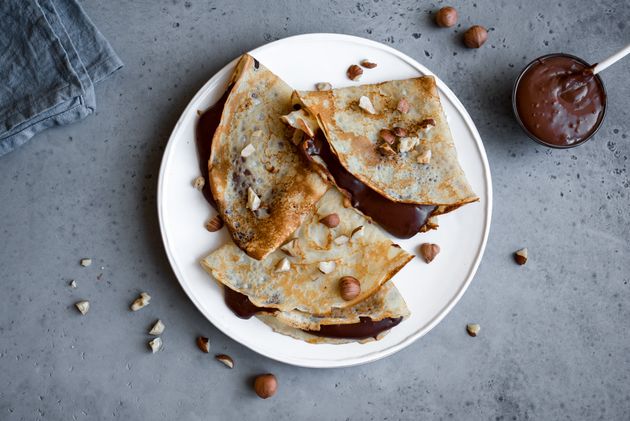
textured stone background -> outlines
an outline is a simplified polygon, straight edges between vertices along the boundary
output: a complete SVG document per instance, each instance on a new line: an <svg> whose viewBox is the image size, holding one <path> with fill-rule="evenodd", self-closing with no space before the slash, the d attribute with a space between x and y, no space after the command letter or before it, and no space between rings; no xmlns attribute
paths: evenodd
<svg viewBox="0 0 630 421"><path fill-rule="evenodd" d="M0 161L0 419L273 419L277 420L458 419L628 419L630 408L630 179L628 159L630 152L630 58L604 72L610 110L596 139L574 150L552 151L536 145L520 132L510 110L510 90L519 69L536 56L563 50L597 62L630 40L630 8L625 0L456 2L462 27L479 23L492 29L488 43L477 52L462 48L458 31L437 29L430 14L444 4L414 1L112 1L84 0L85 9L120 54L127 67L97 87L98 112L79 124L48 131ZM158 232L155 191L160 160L170 131L187 102L210 76L236 55L272 40L305 32L340 32L358 35L388 44L414 57L437 73L464 102L482 134L493 173L495 201L491 234L483 262L470 289L449 316L428 335L395 356L364 366L346 369L316 370L292 367L260 357L222 335L196 311L179 286L166 261ZM268 371L276 373L281 384L277 397L260 402L250 390L251 375ZM237 369L228 371L198 351L193 340L199 333L211 337L213 351L230 353L237 361ZM166 321L165 350L155 356L146 352L146 329L157 316ZM155 298L149 308L132 315L126 308L140 290L149 290ZM513 264L510 252L524 245L530 248L531 260L524 268ZM80 298L90 298L93 311L81 318L71 304ZM463 327L472 320L482 324L481 336L469 339ZM94 257L94 265L83 269L77 262L82 256ZM72 277L80 284L76 291L66 287Z"/></svg>

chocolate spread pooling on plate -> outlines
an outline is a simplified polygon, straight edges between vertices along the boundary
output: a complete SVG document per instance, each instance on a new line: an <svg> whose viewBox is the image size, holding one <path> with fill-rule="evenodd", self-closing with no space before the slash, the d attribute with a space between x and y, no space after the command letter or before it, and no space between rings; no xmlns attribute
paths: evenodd
<svg viewBox="0 0 630 421"><path fill-rule="evenodd" d="M196 127L196 143L199 161L199 165L201 172L206 179L206 183L202 191L207 201L216 209L216 203L213 197L209 183L209 175L208 164L210 157L213 136L219 124L224 106L230 92L230 86L216 103L201 114ZM397 325L403 319L386 319L374 322L368 317L362 317L359 323L340 325L329 325L321 326L321 331L305 331L314 335L325 337L355 339L364 339L372 337L376 338L379 334ZM260 312L271 313L278 310L273 308L259 307L253 304L246 295L224 286L224 300L229 309L239 318L248 319Z"/></svg>
<svg viewBox="0 0 630 421"><path fill-rule="evenodd" d="M380 225L391 234L399 238L409 238L417 234L426 223L431 214L437 206L411 204L392 201L371 188L357 178L341 165L337 157L333 154L323 133L320 129L314 138L305 140L302 144L300 150L308 159L312 159L313 154L319 156L325 163L329 172L337 186L345 191L350 195L352 206L374 219Z"/></svg>
<svg viewBox="0 0 630 421"><path fill-rule="evenodd" d="M573 57L561 55L539 58L524 73L518 83L515 95L515 102L521 122L530 133L544 142L560 146L569 146L581 142L593 134L603 117L606 97L601 81L592 74L592 68Z"/></svg>
<svg viewBox="0 0 630 421"><path fill-rule="evenodd" d="M217 210L216 202L212 194L209 181L209 171L208 164L211 152L212 140L215 132L220 123L222 113L231 89L231 85L216 103L203 112L199 117L196 127L196 143L200 170L206 182L202 190L205 199Z"/></svg>

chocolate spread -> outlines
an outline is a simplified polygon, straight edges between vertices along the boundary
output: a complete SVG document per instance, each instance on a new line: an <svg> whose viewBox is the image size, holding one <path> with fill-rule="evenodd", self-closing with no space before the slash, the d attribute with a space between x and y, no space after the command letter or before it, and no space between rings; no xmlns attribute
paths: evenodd
<svg viewBox="0 0 630 421"><path fill-rule="evenodd" d="M208 165L211 152L212 140L215 132L220 123L221 117L225 103L231 90L230 85L220 99L212 106L203 112L199 117L196 128L196 142L200 171L206 181L202 191L207 201L217 210L216 202L211 191L209 179L209 170Z"/></svg>
<svg viewBox="0 0 630 421"><path fill-rule="evenodd" d="M395 202L382 195L365 184L349 172L346 168L342 166L338 159L332 152L321 130L319 130L314 138L305 140L302 145L301 151L309 160L314 155L319 156L325 163L329 172L337 186L345 191L350 195L352 206L353 206L372 218L387 231L398 238L409 238L418 233L425 224L436 207L431 205L420 205Z"/></svg>
<svg viewBox="0 0 630 421"><path fill-rule="evenodd" d="M576 58L564 55L553 55L537 59L521 76L516 89L515 100L518 115L523 125L530 133L543 142L562 147L571 146L586 140L596 131L604 115L606 96L601 80L592 74L592 68Z"/></svg>
<svg viewBox="0 0 630 421"><path fill-rule="evenodd" d="M213 136L219 124L224 106L230 91L229 87L221 98L216 103L201 114L196 127L196 141L200 170L206 180L203 190L204 197L216 210L216 204L210 188L208 164L210 157ZM380 333L397 325L403 319L385 319L381 321L372 322L370 318L362 318L360 323L341 325L326 325L319 331L306 331L314 335L336 338L361 339L372 337L376 338ZM272 313L278 310L273 308L259 307L253 304L246 295L224 286L224 300L229 309L239 318L248 319L260 312Z"/></svg>
<svg viewBox="0 0 630 421"><path fill-rule="evenodd" d="M368 317L360 317L360 322L356 323L346 324L321 325L320 330L303 330L306 332L316 336L333 338L350 339L359 339L376 338L379 334L396 326L402 321L402 318L388 318L378 321L373 321ZM247 320L259 312L270 313L277 311L278 309L262 307L258 307L252 303L246 295L224 286L224 299L227 306L239 317Z"/></svg>

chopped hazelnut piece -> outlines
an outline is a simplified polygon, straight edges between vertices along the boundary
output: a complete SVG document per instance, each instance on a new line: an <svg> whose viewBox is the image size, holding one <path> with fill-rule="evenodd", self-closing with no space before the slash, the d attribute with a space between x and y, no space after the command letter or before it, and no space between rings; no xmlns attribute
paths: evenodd
<svg viewBox="0 0 630 421"><path fill-rule="evenodd" d="M71 280L69 283L69 286L72 288L77 288L77 284L75 280Z"/></svg>
<svg viewBox="0 0 630 421"><path fill-rule="evenodd" d="M84 258L80 260L80 265L84 267L87 267L91 265L92 263L92 259L90 258Z"/></svg>
<svg viewBox="0 0 630 421"><path fill-rule="evenodd" d="M228 355L224 354L219 354L215 356L216 360L222 363L231 370L234 366L234 362L232 358Z"/></svg>
<svg viewBox="0 0 630 421"><path fill-rule="evenodd" d="M149 305L150 299L151 301L151 296L145 292L142 292L138 298L131 304L130 309L133 311L137 311Z"/></svg>
<svg viewBox="0 0 630 421"><path fill-rule="evenodd" d="M401 153L407 152L413 149L420 143L420 139L417 137L404 137L399 139L398 151Z"/></svg>
<svg viewBox="0 0 630 421"><path fill-rule="evenodd" d="M207 337L199 336L196 340L197 345L201 351L205 353L209 353L210 347L209 339Z"/></svg>
<svg viewBox="0 0 630 421"><path fill-rule="evenodd" d="M528 259L528 252L527 248L524 248L519 250L514 253L514 258L516 262L520 265L525 265Z"/></svg>
<svg viewBox="0 0 630 421"><path fill-rule="evenodd" d="M389 145L393 145L394 144L396 140L396 136L391 130L387 129L381 129L379 133L379 137Z"/></svg>
<svg viewBox="0 0 630 421"><path fill-rule="evenodd" d="M276 265L275 272L281 273L283 272L287 272L289 271L291 266L289 260L286 258L282 258Z"/></svg>
<svg viewBox="0 0 630 421"><path fill-rule="evenodd" d="M241 153L241 157L246 157L244 158L251 156L255 151L255 147L250 143L242 149Z"/></svg>
<svg viewBox="0 0 630 421"><path fill-rule="evenodd" d="M396 152L389 144L384 142L377 146L377 149L383 156L388 157L395 156Z"/></svg>
<svg viewBox="0 0 630 421"><path fill-rule="evenodd" d="M200 191L204 188L205 184L205 179L203 176L199 176L195 178L193 182L193 187L198 190Z"/></svg>
<svg viewBox="0 0 630 421"><path fill-rule="evenodd" d="M90 308L90 304L89 301L85 300L84 301L80 301L76 303L75 302L75 306L79 311L82 315L86 315L88 312Z"/></svg>
<svg viewBox="0 0 630 421"><path fill-rule="evenodd" d="M405 98L401 98L398 103L397 105L397 109L400 113L405 114L409 112L410 108L410 106L408 102Z"/></svg>
<svg viewBox="0 0 630 421"><path fill-rule="evenodd" d="M370 99L366 96L361 96L359 100L359 107L365 111L370 114L376 114L376 111Z"/></svg>
<svg viewBox="0 0 630 421"><path fill-rule="evenodd" d="M297 255L298 255L299 252L298 239L293 239L291 240L280 247L281 251L282 251L288 255L293 257Z"/></svg>
<svg viewBox="0 0 630 421"><path fill-rule="evenodd" d="M469 323L471 324L467 324L466 328L468 333L471 337L476 337L480 330L480 325L476 323Z"/></svg>
<svg viewBox="0 0 630 421"><path fill-rule="evenodd" d="M372 69L376 67L377 67L377 63L372 62L366 59L367 60L362 60L360 63L361 66L368 69Z"/></svg>
<svg viewBox="0 0 630 421"><path fill-rule="evenodd" d="M255 211L259 208L261 204L261 200L251 187L249 187L247 193L248 194L247 201L247 206L250 210Z"/></svg>
<svg viewBox="0 0 630 421"><path fill-rule="evenodd" d="M154 324L150 330L149 333L151 335L157 336L161 335L164 331L165 330L165 326L163 322L162 321L158 319Z"/></svg>
<svg viewBox="0 0 630 421"><path fill-rule="evenodd" d="M334 271L336 267L336 263L333 261L323 261L318 264L318 269L324 274L328 274Z"/></svg>
<svg viewBox="0 0 630 421"><path fill-rule="evenodd" d="M215 215L215 216L207 221L205 225L206 230L210 232L215 232L219 230L223 227L223 222L220 216L219 215Z"/></svg>
<svg viewBox="0 0 630 421"><path fill-rule="evenodd" d="M348 242L349 240L349 238L348 237L344 235L341 235L334 239L334 243L337 245L342 245Z"/></svg>
<svg viewBox="0 0 630 421"><path fill-rule="evenodd" d="M325 91L330 90L332 89L332 85L330 83L326 82L320 82L315 85L317 91Z"/></svg>
<svg viewBox="0 0 630 421"><path fill-rule="evenodd" d="M148 345L154 355L156 353L162 348L163 343L161 338L160 337L156 337L148 342Z"/></svg>
<svg viewBox="0 0 630 421"><path fill-rule="evenodd" d="M354 81L358 80L361 76L363 74L363 70L358 65L354 64L348 68L346 73L348 78Z"/></svg>
<svg viewBox="0 0 630 421"><path fill-rule="evenodd" d="M407 130L401 127L394 127L392 130L393 134L397 137L406 137L408 134Z"/></svg>
<svg viewBox="0 0 630 421"><path fill-rule="evenodd" d="M429 164L431 160L432 154L431 150L429 149L427 150L426 150L420 154L419 154L417 158L417 162L421 164Z"/></svg>

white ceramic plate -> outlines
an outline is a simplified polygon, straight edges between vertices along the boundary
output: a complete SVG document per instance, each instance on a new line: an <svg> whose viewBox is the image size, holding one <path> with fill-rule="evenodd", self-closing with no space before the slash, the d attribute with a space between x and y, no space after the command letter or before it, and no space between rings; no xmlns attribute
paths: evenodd
<svg viewBox="0 0 630 421"><path fill-rule="evenodd" d="M164 154L159 176L158 207L161 232L170 263L182 287L199 310L220 330L238 342L267 357L290 364L311 367L342 367L369 362L392 354L409 345L432 329L456 304L470 283L480 262L489 232L492 202L491 178L484 148L478 132L466 110L450 89L441 80L437 81L443 105L455 140L460 162L480 202L468 205L439 219L440 229L405 240L394 240L405 249L417 255L420 243L433 242L441 246L441 253L429 266L416 257L393 279L411 310L411 317L392 330L384 339L366 344L324 345L308 344L274 332L257 319L243 320L234 316L224 303L220 289L198 263L200 259L230 239L226 229L211 234L204 229L204 222L215 213L190 183L199 175L194 133L198 110L205 110L221 96L235 64L235 59L212 77L196 94L176 124ZM409 57L385 45L357 37L335 34L308 34L283 39L254 49L251 54L295 89L312 90L315 82L326 81L337 87L355 84L344 75L349 65L367 58L379 64L377 68L364 72L360 83L371 83L433 74L425 67Z"/></svg>

